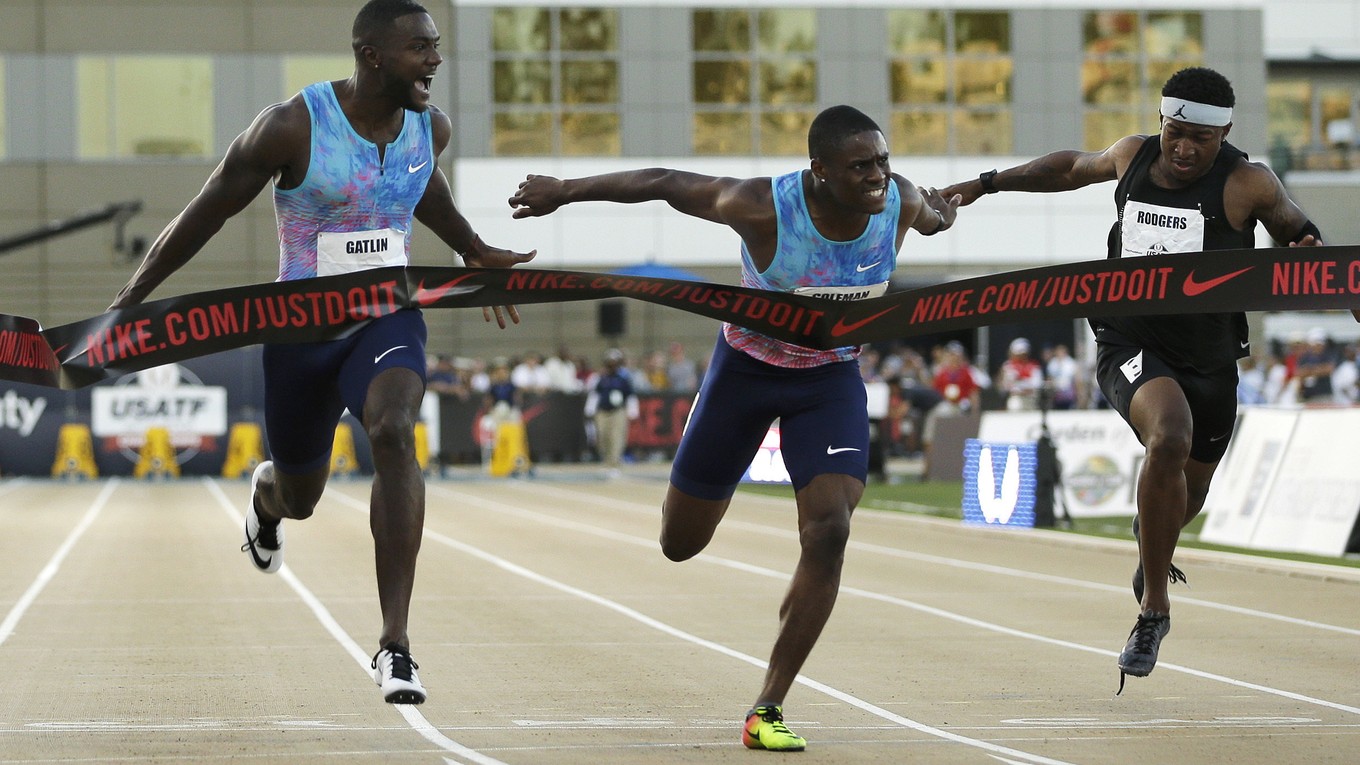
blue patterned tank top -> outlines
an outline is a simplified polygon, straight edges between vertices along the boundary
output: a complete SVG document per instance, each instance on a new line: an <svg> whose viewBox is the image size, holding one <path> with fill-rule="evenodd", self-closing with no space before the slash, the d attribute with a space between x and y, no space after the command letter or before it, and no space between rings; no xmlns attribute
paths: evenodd
<svg viewBox="0 0 1360 765"><path fill-rule="evenodd" d="M744 242L742 249L742 286L844 300L858 300L884 295L897 258L897 231L900 212L900 194L896 183L889 178L885 211L871 216L862 234L854 240L841 242L827 239L817 231L807 207L800 170L772 179L778 238L774 259L764 272L758 272ZM808 368L856 358L860 354L857 345L822 351L790 344L733 324L724 324L724 337L731 346L769 364L793 368Z"/></svg>
<svg viewBox="0 0 1360 765"><path fill-rule="evenodd" d="M415 208L424 193L435 164L430 114L406 110L400 134L386 146L380 161L377 145L361 137L353 128L340 105L330 81L308 85L302 92L311 116L311 151L306 178L294 189L273 189L280 244L280 281L331 275L408 263L411 225Z"/></svg>

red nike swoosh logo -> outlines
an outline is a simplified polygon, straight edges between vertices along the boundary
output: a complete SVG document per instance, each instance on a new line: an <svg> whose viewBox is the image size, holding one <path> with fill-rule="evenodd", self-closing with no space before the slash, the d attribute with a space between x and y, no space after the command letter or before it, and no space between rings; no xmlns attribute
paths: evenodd
<svg viewBox="0 0 1360 765"><path fill-rule="evenodd" d="M844 318L839 319L831 331L832 337L840 337L856 330L897 309L898 306L893 306L882 311L850 324L845 324Z"/></svg>
<svg viewBox="0 0 1360 765"><path fill-rule="evenodd" d="M1183 286L1183 293L1187 296L1191 297L1199 295L1224 283L1252 269L1254 267L1247 267L1240 270L1201 282L1195 280L1193 271L1186 276Z"/></svg>
<svg viewBox="0 0 1360 765"><path fill-rule="evenodd" d="M438 301L450 292L461 282L475 274L470 273L433 288L425 289L422 280L418 285L414 298L415 302L422 307L426 307Z"/></svg>

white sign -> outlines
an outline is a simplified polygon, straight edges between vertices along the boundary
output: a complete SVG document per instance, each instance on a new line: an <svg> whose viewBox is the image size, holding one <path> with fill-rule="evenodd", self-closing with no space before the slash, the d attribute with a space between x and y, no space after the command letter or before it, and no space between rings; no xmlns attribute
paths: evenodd
<svg viewBox="0 0 1360 765"><path fill-rule="evenodd" d="M1114 410L1081 410L1077 411L1054 411L1047 414L1048 429L1062 467L1062 496L1071 517L1132 516L1136 514L1136 480L1145 452L1130 428ZM1041 434L1041 413L1037 411L987 411L982 414L978 439L984 441L1007 442L1036 442Z"/></svg>
<svg viewBox="0 0 1360 765"><path fill-rule="evenodd" d="M172 364L144 371L122 378L117 385L98 387L92 390L92 433L97 437L140 436L153 427L165 427L172 435L221 436L226 434L228 427L227 390L222 387L201 385L197 377L178 365Z"/></svg>
<svg viewBox="0 0 1360 765"><path fill-rule="evenodd" d="M1343 554L1360 508L1360 472L1356 468L1356 458L1360 453L1360 409L1313 409L1300 412L1280 465L1266 497L1259 521L1252 535L1251 546L1255 548L1339 556Z"/></svg>
<svg viewBox="0 0 1360 765"><path fill-rule="evenodd" d="M1267 495L1280 470L1299 414L1298 410L1282 409L1246 408L1234 434L1228 451L1214 475L1203 511L1206 520L1199 536L1202 541L1231 546L1249 547L1261 517Z"/></svg>

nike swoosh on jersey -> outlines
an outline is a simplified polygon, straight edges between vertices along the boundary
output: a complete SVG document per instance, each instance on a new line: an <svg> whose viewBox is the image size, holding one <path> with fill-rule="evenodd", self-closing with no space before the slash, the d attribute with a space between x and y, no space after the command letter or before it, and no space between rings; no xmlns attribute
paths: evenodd
<svg viewBox="0 0 1360 765"><path fill-rule="evenodd" d="M408 173L413 174L420 170L428 164L428 160L426 160L417 165L408 164Z"/></svg>
<svg viewBox="0 0 1360 765"><path fill-rule="evenodd" d="M1195 280L1193 271L1187 275L1183 284L1183 293L1187 296L1193 297L1201 294L1253 269L1251 266L1201 282Z"/></svg>
<svg viewBox="0 0 1360 765"><path fill-rule="evenodd" d="M826 451L827 455L834 455L842 452L853 451L861 451L861 449L853 447L834 447L828 446Z"/></svg>
<svg viewBox="0 0 1360 765"><path fill-rule="evenodd" d="M380 362L382 358L394 351L409 347L406 345L400 345L389 349L380 354L374 358L374 363L376 364Z"/></svg>
<svg viewBox="0 0 1360 765"><path fill-rule="evenodd" d="M857 265L856 268L857 273L861 273L873 268L879 265L882 261L876 261L870 264L864 265Z"/></svg>

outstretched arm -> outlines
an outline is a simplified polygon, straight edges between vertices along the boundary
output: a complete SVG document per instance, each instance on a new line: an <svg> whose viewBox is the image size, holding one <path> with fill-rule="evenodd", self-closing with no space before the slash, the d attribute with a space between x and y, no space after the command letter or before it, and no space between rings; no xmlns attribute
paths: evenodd
<svg viewBox="0 0 1360 765"><path fill-rule="evenodd" d="M969 205L986 194L1002 191L1015 191L1049 193L1073 190L1093 184L1117 179L1142 144L1146 136L1127 136L1099 153L1070 150L1061 150L1044 155L1026 163L996 172L990 179L991 189L984 188L982 178L957 183L940 190L940 194L947 199L959 194L963 206Z"/></svg>
<svg viewBox="0 0 1360 765"><path fill-rule="evenodd" d="M295 140L306 140L306 133L299 138L294 105L290 102L271 106L263 111L248 128L233 141L225 156L201 190L181 213L173 219L154 241L136 272L110 305L111 310L140 303L162 282L191 259L222 227L226 220L243 210L290 160ZM306 128L305 106L302 126Z"/></svg>
<svg viewBox="0 0 1360 765"><path fill-rule="evenodd" d="M715 222L732 225L728 206L734 199L733 193L744 182L733 178L721 178L665 168L647 168L565 180L540 175L529 175L509 201L515 219L547 215L566 204L588 201L631 203L650 201L664 201L679 212Z"/></svg>

